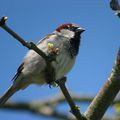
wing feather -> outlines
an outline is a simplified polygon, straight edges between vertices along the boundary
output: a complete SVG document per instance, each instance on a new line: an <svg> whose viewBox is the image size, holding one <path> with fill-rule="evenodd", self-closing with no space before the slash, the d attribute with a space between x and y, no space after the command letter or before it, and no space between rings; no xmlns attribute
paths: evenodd
<svg viewBox="0 0 120 120"><path fill-rule="evenodd" d="M24 67L24 62L21 62L23 63L19 66L15 75L12 79L12 81L16 80L18 78L22 71Z"/></svg>

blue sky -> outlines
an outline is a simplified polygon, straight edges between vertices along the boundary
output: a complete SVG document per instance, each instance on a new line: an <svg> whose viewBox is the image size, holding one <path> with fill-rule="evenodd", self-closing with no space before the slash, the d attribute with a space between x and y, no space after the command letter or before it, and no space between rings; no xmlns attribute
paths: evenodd
<svg viewBox="0 0 120 120"><path fill-rule="evenodd" d="M28 41L32 41L35 43L46 35L52 32L59 25L66 22L70 22L75 23L81 26L87 30L82 34L82 38L81 45L78 57L75 65L71 72L68 74L68 78L67 85L71 92L86 95L90 94L91 95L95 95L107 79L110 74L118 49L120 46L120 19L114 15L114 11L111 10L109 6L109 0L101 1L103 0L94 0L90 1L86 0L75 0L77 1L69 0L61 0L59 1L55 0L49 1L51 0L35 0L37 1L29 0L23 0L19 1L13 0L7 1L9 0L1 0L0 5L1 3L0 12L0 17L5 15L9 17L7 24L24 38ZM27 51L27 48L24 47L8 34L4 30L0 29L0 43L1 41L0 48L0 95L2 95L4 91L8 88L11 83L11 80L15 73L17 68L23 59L23 58ZM26 101L41 100L48 97L55 95L59 92L59 88L55 88L51 89L47 86L40 86L32 85L26 89L15 94L11 99L15 101ZM0 118L7 120L10 118L13 120L27 120L25 119L34 120L43 120L42 116L41 119L37 116L24 112L6 111L0 110ZM87 108L81 108L82 112ZM69 110L68 106L65 110ZM44 118L44 120L49 120L45 118Z"/></svg>

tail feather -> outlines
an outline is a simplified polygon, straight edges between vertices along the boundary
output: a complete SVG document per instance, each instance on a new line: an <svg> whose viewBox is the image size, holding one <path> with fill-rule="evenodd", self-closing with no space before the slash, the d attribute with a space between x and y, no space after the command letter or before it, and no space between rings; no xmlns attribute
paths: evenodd
<svg viewBox="0 0 120 120"><path fill-rule="evenodd" d="M0 108L13 94L18 90L14 88L16 87L10 86L10 88L5 92L3 96L0 97Z"/></svg>

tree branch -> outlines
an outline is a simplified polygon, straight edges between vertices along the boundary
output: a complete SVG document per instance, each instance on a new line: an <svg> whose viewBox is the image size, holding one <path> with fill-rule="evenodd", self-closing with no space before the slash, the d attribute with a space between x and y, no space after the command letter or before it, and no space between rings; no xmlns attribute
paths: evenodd
<svg viewBox="0 0 120 120"><path fill-rule="evenodd" d="M6 25L5 23L7 19L7 17L2 17L0 20L0 26L12 36L21 43L21 44L29 49L32 49L33 50L41 56L47 61L48 59L47 55L41 50L33 43L31 42L27 42L21 37Z"/></svg>
<svg viewBox="0 0 120 120"><path fill-rule="evenodd" d="M92 102L85 113L85 116L90 120L100 120L103 116L105 112L114 99L118 92L119 92L120 88L120 49L119 49L115 63L114 68L113 66L112 72L110 76L102 88Z"/></svg>
<svg viewBox="0 0 120 120"><path fill-rule="evenodd" d="M41 102L37 103L6 103L3 107L2 105L2 109L6 109L15 110L21 111L20 110L29 112L33 114L41 115L45 117L49 117L54 118L65 120L74 120L76 119L71 119L71 117L66 115L66 114L58 112L58 111L54 109L54 108L51 104L49 105L45 103Z"/></svg>
<svg viewBox="0 0 120 120"><path fill-rule="evenodd" d="M46 99L32 102L19 102L13 103L15 102L8 102L3 106L0 109L18 110L19 112L19 110L24 111L24 110L33 114L41 115L45 117L58 118L56 119L65 120L77 120L74 118L70 115L70 116L65 114L58 111L57 108L62 104L66 102L66 100L62 94L60 94L55 96L54 96ZM93 97L89 96L85 96L72 94L72 97L74 101L82 103L88 103L92 101ZM102 120L119 120L118 118L104 117L104 119ZM119 99L117 99L114 101L115 103L119 102Z"/></svg>
<svg viewBox="0 0 120 120"><path fill-rule="evenodd" d="M75 104L68 91L65 85L66 79L66 77L63 78L63 79L56 81L60 87L60 88L62 92L65 97L66 100L70 106L71 110L70 110L73 115L78 119L76 120L85 120L85 119L80 112L79 107L75 105Z"/></svg>
<svg viewBox="0 0 120 120"><path fill-rule="evenodd" d="M59 95L51 97L50 99L43 100L31 102L24 102L20 103L22 102L17 103L11 102L7 102L3 107L2 105L1 109L19 110L23 110L36 114L41 115L46 117L50 117L59 119L68 120L77 120L70 115L67 115L58 111L57 110L57 106L58 108L60 104L66 101L66 100L62 94L59 94ZM86 100L86 102L90 101L89 99L93 99L88 97L90 96L83 96L81 97L77 95L73 95L73 99L80 102L81 100L81 102L85 102L84 100Z"/></svg>

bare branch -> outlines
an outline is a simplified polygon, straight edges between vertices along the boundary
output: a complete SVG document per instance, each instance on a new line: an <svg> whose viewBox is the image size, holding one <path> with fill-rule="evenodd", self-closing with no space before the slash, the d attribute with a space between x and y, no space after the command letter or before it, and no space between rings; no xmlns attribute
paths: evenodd
<svg viewBox="0 0 120 120"><path fill-rule="evenodd" d="M68 117L66 114L58 112L57 110L53 109L54 108L50 106L52 105L43 104L43 102L38 102L40 103L6 103L3 107L2 105L2 109L19 110L18 111L22 110L23 111L24 110L28 112L31 112L33 114L41 115L45 117L49 117L54 118L65 120L74 120L76 119L72 119L69 115Z"/></svg>
<svg viewBox="0 0 120 120"><path fill-rule="evenodd" d="M66 100L62 94L60 94L49 98L47 98L43 100L39 100L32 102L21 102L23 103L19 102L16 103L12 102L8 102L3 106L0 109L5 109L16 110L20 111L18 110L24 111L24 110L33 114L41 115L45 117L58 118L56 119L65 120L77 120L71 116L65 114L58 111L57 108L58 107L61 105L59 104L66 103ZM82 103L87 103L91 102L94 97L88 96L87 95L85 96L72 94L72 97L74 101ZM104 117L104 119L102 120L119 120L118 118ZM119 98L118 101L116 98L115 102L118 102Z"/></svg>
<svg viewBox="0 0 120 120"><path fill-rule="evenodd" d="M23 103L19 102L16 103L12 102L7 102L4 106L3 105L0 109L5 109L16 110L20 110L25 111L23 110L30 112L34 114L41 115L46 117L50 117L59 119L68 120L75 120L77 119L73 118L74 117L70 115L70 116L65 114L58 111L57 112L57 107L62 103L64 102L64 104L66 100L62 94L58 94L60 95L54 96L49 99L48 98L43 100L31 102L21 102ZM75 100L81 102L89 102L92 98L90 97L89 99L89 96L85 96L73 95L73 100Z"/></svg>
<svg viewBox="0 0 120 120"><path fill-rule="evenodd" d="M119 49L115 63L114 68L113 66L112 72L110 76L102 88L92 102L85 113L85 115L88 119L93 120L100 120L103 116L105 112L114 99L118 92L119 92L120 88L120 49Z"/></svg>
<svg viewBox="0 0 120 120"><path fill-rule="evenodd" d="M17 39L15 40L18 40L21 44L29 49L32 49L33 50L41 56L47 61L48 59L47 55L34 44L35 43L30 42L30 43L25 41L25 40L16 33L5 24L5 23L7 19L6 15L4 18L3 16L0 20L0 26L11 35L15 38Z"/></svg>
<svg viewBox="0 0 120 120"><path fill-rule="evenodd" d="M65 85L66 78L64 76L64 78L58 81L57 82L60 87L62 92L65 97L66 100L70 106L71 110L70 110L73 115L78 119L76 120L85 120L85 119L80 112L79 107L75 105L75 104L68 91Z"/></svg>

